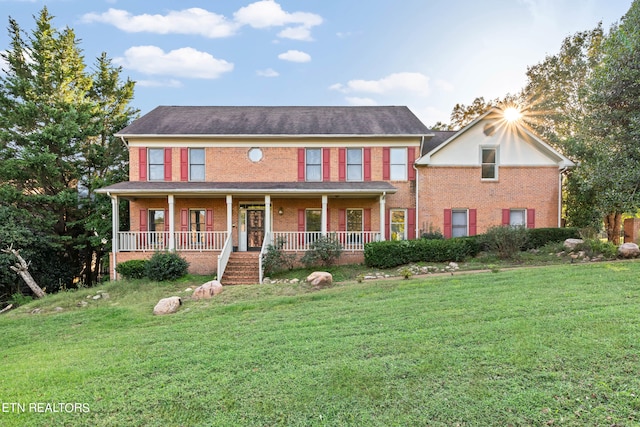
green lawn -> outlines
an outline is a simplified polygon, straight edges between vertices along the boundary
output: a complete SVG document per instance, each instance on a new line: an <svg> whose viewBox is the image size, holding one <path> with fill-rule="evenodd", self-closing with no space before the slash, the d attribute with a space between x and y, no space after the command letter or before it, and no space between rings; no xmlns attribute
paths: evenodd
<svg viewBox="0 0 640 427"><path fill-rule="evenodd" d="M212 302L187 301L177 314L155 318L150 312L159 298L174 295L191 283L187 280L169 284L134 282L110 283L100 287L111 295L108 300L85 299L97 289L60 293L0 316L1 363L0 390L0 426L223 426L244 425L353 426L600 425L639 425L640 415L640 262L614 262L547 267L395 280L341 283L330 289L314 291L303 285L270 285L229 287ZM77 307L78 301L89 301L87 307ZM29 314L35 308L41 308L41 314Z"/></svg>

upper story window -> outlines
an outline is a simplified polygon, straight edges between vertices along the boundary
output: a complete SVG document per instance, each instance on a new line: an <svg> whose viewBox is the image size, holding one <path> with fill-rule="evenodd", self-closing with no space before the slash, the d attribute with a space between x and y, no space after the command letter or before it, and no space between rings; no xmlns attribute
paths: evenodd
<svg viewBox="0 0 640 427"><path fill-rule="evenodd" d="M363 157L361 148L347 148L346 158L347 168L346 167L347 176L346 177L347 181L363 181Z"/></svg>
<svg viewBox="0 0 640 427"><path fill-rule="evenodd" d="M189 181L205 181L205 152L204 148L193 148L189 150Z"/></svg>
<svg viewBox="0 0 640 427"><path fill-rule="evenodd" d="M322 181L322 152L320 148L307 148L305 158L305 173L306 181Z"/></svg>
<svg viewBox="0 0 640 427"><path fill-rule="evenodd" d="M161 181L165 179L164 156L165 150L162 148L148 148L148 158L149 180L156 180Z"/></svg>
<svg viewBox="0 0 640 427"><path fill-rule="evenodd" d="M497 155L497 147L489 148L485 147L481 149L481 178L488 180L495 180L498 178Z"/></svg>
<svg viewBox="0 0 640 427"><path fill-rule="evenodd" d="M390 180L407 180L407 148L390 148Z"/></svg>

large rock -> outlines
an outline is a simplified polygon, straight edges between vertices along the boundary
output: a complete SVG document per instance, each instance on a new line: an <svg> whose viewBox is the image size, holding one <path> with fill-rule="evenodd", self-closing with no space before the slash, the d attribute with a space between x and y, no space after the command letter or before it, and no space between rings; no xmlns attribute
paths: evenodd
<svg viewBox="0 0 640 427"><path fill-rule="evenodd" d="M221 283L217 280L213 280L205 283L198 287L193 291L192 298L197 300L200 299L209 299L223 291L223 287Z"/></svg>
<svg viewBox="0 0 640 427"><path fill-rule="evenodd" d="M624 258L634 258L639 256L640 254L640 249L638 245L634 243L624 243L618 247L618 255Z"/></svg>
<svg viewBox="0 0 640 427"><path fill-rule="evenodd" d="M171 297L162 299L158 302L154 308L153 313L155 315L162 315L175 313L178 309L182 303L181 297L176 296Z"/></svg>
<svg viewBox="0 0 640 427"><path fill-rule="evenodd" d="M578 245L584 243L584 240L580 239L577 239L571 238L565 240L563 246L567 249L573 250Z"/></svg>
<svg viewBox="0 0 640 427"><path fill-rule="evenodd" d="M323 272L317 271L310 274L307 278L307 282L311 284L312 286L317 288L328 287L332 285L332 275L327 272Z"/></svg>

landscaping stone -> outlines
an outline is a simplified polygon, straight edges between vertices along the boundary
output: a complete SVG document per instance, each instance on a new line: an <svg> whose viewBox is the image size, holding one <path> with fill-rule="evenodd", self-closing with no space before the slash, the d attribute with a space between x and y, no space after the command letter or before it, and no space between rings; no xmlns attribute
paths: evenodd
<svg viewBox="0 0 640 427"><path fill-rule="evenodd" d="M566 239L563 244L564 247L568 249L575 249L576 246L585 242L584 241L583 239L579 239L569 238L571 239Z"/></svg>
<svg viewBox="0 0 640 427"><path fill-rule="evenodd" d="M307 277L306 281L316 288L328 287L332 285L332 275L327 272L323 272L317 271L312 273Z"/></svg>
<svg viewBox="0 0 640 427"><path fill-rule="evenodd" d="M181 297L176 296L167 298L161 299L156 305L153 310L153 315L163 315L175 313L178 309L182 303Z"/></svg>
<svg viewBox="0 0 640 427"><path fill-rule="evenodd" d="M635 243L623 243L618 249L618 255L624 258L634 258L639 256L640 254L640 250L639 246Z"/></svg>
<svg viewBox="0 0 640 427"><path fill-rule="evenodd" d="M213 280L208 282L207 282L202 285L198 287L193 291L192 298L196 300L203 299L209 299L223 291L223 287L221 283L217 280Z"/></svg>

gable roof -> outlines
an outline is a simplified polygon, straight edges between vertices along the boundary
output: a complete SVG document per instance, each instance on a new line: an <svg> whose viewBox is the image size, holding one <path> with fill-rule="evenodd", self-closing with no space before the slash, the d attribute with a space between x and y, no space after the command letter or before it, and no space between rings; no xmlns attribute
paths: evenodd
<svg viewBox="0 0 640 427"><path fill-rule="evenodd" d="M159 106L120 131L115 135L120 137L141 136L201 136L205 135L220 136L336 136L340 135L363 136L421 136L431 134L428 128L405 106L326 107L314 106L300 107L258 106Z"/></svg>
<svg viewBox="0 0 640 427"><path fill-rule="evenodd" d="M434 136L429 142L425 141L420 158L416 160L416 165L428 165L432 156L475 126L483 120L504 120L503 110L497 107L493 107L478 117L459 131L455 132L444 131L438 132L434 132ZM560 168L570 168L575 167L575 163L556 150L543 140L526 125L520 122L515 122L516 131L526 135L544 152L551 158L556 160Z"/></svg>

